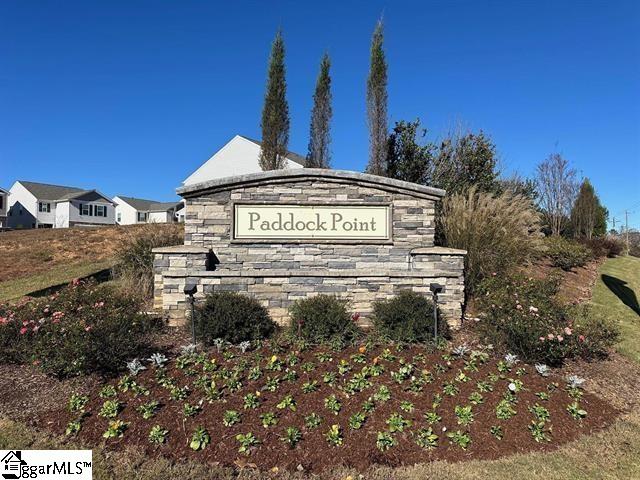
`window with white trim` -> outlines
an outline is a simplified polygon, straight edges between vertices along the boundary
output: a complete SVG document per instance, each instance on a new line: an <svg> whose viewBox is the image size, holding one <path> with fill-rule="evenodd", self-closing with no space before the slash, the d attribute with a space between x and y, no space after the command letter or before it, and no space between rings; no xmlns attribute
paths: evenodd
<svg viewBox="0 0 640 480"><path fill-rule="evenodd" d="M88 204L83 203L81 204L80 205L80 215L87 216L92 216L92 206Z"/></svg>
<svg viewBox="0 0 640 480"><path fill-rule="evenodd" d="M39 212L46 213L50 213L50 203L46 202L39 202L39 207L38 205Z"/></svg>
<svg viewBox="0 0 640 480"><path fill-rule="evenodd" d="M140 222L146 222L148 217L148 213L146 212L137 212L137 221Z"/></svg>

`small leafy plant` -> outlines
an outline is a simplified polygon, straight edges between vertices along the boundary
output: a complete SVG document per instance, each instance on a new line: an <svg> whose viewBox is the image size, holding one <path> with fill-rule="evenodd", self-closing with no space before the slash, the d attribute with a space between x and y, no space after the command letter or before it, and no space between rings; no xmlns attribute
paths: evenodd
<svg viewBox="0 0 640 480"><path fill-rule="evenodd" d="M210 436L207 430L203 426L198 426L192 435L189 445L191 449L196 451L204 449L210 442Z"/></svg>
<svg viewBox="0 0 640 480"><path fill-rule="evenodd" d="M161 444L165 442L168 435L168 430L163 428L159 425L154 425L151 429L148 436L149 442L157 444Z"/></svg>
<svg viewBox="0 0 640 480"><path fill-rule="evenodd" d="M468 425L474 421L474 415L472 410L472 406L468 405L469 406L455 406L454 410L456 415L458 424L464 426Z"/></svg>
<svg viewBox="0 0 640 480"><path fill-rule="evenodd" d="M498 440L502 440L504 434L503 430L501 426L494 425L490 427L490 433Z"/></svg>
<svg viewBox="0 0 640 480"><path fill-rule="evenodd" d="M121 408L120 402L116 400L106 400L103 404L100 411L98 415L105 418L115 418L118 414Z"/></svg>
<svg viewBox="0 0 640 480"><path fill-rule="evenodd" d="M343 442L343 438L341 429L338 424L333 424L325 435L325 437L330 445L335 446L340 446Z"/></svg>
<svg viewBox="0 0 640 480"><path fill-rule="evenodd" d="M586 410L582 409L579 405L577 401L575 401L568 405L566 409L570 416L576 420L580 420L586 417L588 415L587 414Z"/></svg>
<svg viewBox="0 0 640 480"><path fill-rule="evenodd" d="M325 407L336 415L341 411L342 405L341 403L334 394L333 394L328 397L324 399L324 403Z"/></svg>
<svg viewBox="0 0 640 480"><path fill-rule="evenodd" d="M423 448L428 449L432 449L437 447L437 443L439 438L437 434L434 433L432 427L427 428L422 428L417 431L415 435L415 441L417 445Z"/></svg>
<svg viewBox="0 0 640 480"><path fill-rule="evenodd" d="M142 418L146 420L152 418L155 414L159 406L159 402L155 401L151 401L137 407L137 411L141 414Z"/></svg>
<svg viewBox="0 0 640 480"><path fill-rule="evenodd" d="M258 445L259 445L260 441L255 437L253 433L249 432L250 433L236 435L236 440L240 443L240 448L238 449L239 453L244 453L245 455L249 455L252 449Z"/></svg>
<svg viewBox="0 0 640 480"><path fill-rule="evenodd" d="M116 396L117 392L116 388L112 385L111 384L107 384L100 390L99 395L100 398L112 398Z"/></svg>
<svg viewBox="0 0 640 480"><path fill-rule="evenodd" d="M396 439L388 432L378 432L376 440L376 446L379 450L384 452L397 444Z"/></svg>
<svg viewBox="0 0 640 480"><path fill-rule="evenodd" d="M122 437L125 431L129 424L119 419L117 420L113 420L109 422L107 430L103 434L103 438L111 438Z"/></svg>
<svg viewBox="0 0 640 480"><path fill-rule="evenodd" d="M452 443L460 447L461 449L466 450L471 442L471 437L467 432L463 432L459 430L447 433L447 436Z"/></svg>
<svg viewBox="0 0 640 480"><path fill-rule="evenodd" d="M366 416L364 412L355 412L349 419L349 427L356 430L361 428L366 420Z"/></svg>
<svg viewBox="0 0 640 480"><path fill-rule="evenodd" d="M389 427L389 432L391 433L398 432L402 432L405 427L410 427L412 424L411 420L406 419L401 415L397 413L393 413L386 421L386 423Z"/></svg>
<svg viewBox="0 0 640 480"><path fill-rule="evenodd" d="M320 416L316 413L312 413L304 417L305 425L306 427L310 429L316 428L321 424L322 420Z"/></svg>
<svg viewBox="0 0 640 480"><path fill-rule="evenodd" d="M278 423L277 416L274 412L269 412L265 413L260 416L261 422L264 428L268 428L277 424Z"/></svg>
<svg viewBox="0 0 640 480"><path fill-rule="evenodd" d="M287 444L288 444L289 448L293 449L302 438L302 433L298 428L294 427L287 427L284 432L284 435L280 439Z"/></svg>
<svg viewBox="0 0 640 480"><path fill-rule="evenodd" d="M89 401L88 397L84 395L80 395L76 393L73 393L70 398L68 404L68 408L71 413L83 412L85 407Z"/></svg>
<svg viewBox="0 0 640 480"><path fill-rule="evenodd" d="M223 417L223 425L227 427L229 427L240 422L241 421L241 417L239 412L232 410L228 410L224 412Z"/></svg>
<svg viewBox="0 0 640 480"><path fill-rule="evenodd" d="M290 395L286 395L276 406L276 408L281 409L288 409L295 412L297 408L295 399Z"/></svg>

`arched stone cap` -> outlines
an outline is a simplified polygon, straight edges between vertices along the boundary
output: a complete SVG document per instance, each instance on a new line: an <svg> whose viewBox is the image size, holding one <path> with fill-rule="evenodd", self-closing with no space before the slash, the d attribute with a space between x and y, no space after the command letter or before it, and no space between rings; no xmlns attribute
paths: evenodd
<svg viewBox="0 0 640 480"><path fill-rule="evenodd" d="M324 169L302 168L298 169L274 170L211 180L206 182L180 187L175 191L184 198L191 198L213 193L221 192L244 187L252 187L265 184L294 183L309 181L318 181L327 183L348 184L374 188L381 190L398 193L404 193L412 196L437 200L445 195L445 191L440 189L385 177L352 171Z"/></svg>

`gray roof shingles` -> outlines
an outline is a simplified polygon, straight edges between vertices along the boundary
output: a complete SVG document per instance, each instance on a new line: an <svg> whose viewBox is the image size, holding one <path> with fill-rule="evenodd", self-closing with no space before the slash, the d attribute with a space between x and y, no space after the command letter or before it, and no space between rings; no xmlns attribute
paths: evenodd
<svg viewBox="0 0 640 480"><path fill-rule="evenodd" d="M35 182L23 181L18 182L25 187L30 192L39 200L49 200L53 201L61 199L66 196L80 193L86 191L85 189L74 187L63 186L40 183Z"/></svg>
<svg viewBox="0 0 640 480"><path fill-rule="evenodd" d="M166 211L177 206L180 201L172 202L160 202L153 200L140 199L131 197L126 197L118 194L118 197L134 208L139 211Z"/></svg>

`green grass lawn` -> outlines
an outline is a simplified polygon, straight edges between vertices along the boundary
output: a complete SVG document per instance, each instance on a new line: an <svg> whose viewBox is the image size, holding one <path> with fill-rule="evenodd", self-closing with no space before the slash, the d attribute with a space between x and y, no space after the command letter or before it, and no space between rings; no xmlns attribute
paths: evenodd
<svg viewBox="0 0 640 480"><path fill-rule="evenodd" d="M19 278L15 280L0 282L0 302L9 302L20 298L28 294L47 288L70 282L76 278L82 278L93 274L113 266L113 261L107 260L96 262L86 262L69 265L60 265L52 268L47 271L32 276Z"/></svg>
<svg viewBox="0 0 640 480"><path fill-rule="evenodd" d="M595 314L611 318L619 322L621 327L621 341L617 348L619 352L634 361L640 363L640 309L637 305L640 301L640 258L628 256L608 259L602 267L594 289L592 302Z"/></svg>

